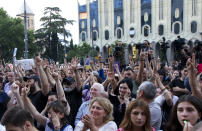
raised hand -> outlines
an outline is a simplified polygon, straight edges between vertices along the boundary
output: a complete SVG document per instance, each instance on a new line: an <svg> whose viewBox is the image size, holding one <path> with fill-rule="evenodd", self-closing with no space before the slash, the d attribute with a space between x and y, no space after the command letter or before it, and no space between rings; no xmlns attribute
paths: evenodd
<svg viewBox="0 0 202 131"><path fill-rule="evenodd" d="M26 87L22 88L22 90L21 94L23 97L27 97L27 95L29 91L30 90Z"/></svg>
<svg viewBox="0 0 202 131"><path fill-rule="evenodd" d="M82 117L82 122L83 122L85 127L92 129L94 126L95 128L95 125L93 117L90 115L87 114Z"/></svg>
<svg viewBox="0 0 202 131"><path fill-rule="evenodd" d="M52 111L51 113L50 111L51 119L55 129L58 129L56 128L60 129L60 125L61 127L60 122L60 121L58 117L54 111Z"/></svg>
<svg viewBox="0 0 202 131"><path fill-rule="evenodd" d="M41 66L43 61L38 55L37 58L36 56L34 60L35 62L36 67L37 66Z"/></svg>
<svg viewBox="0 0 202 131"><path fill-rule="evenodd" d="M145 59L148 60L148 51L145 51L144 54Z"/></svg>
<svg viewBox="0 0 202 131"><path fill-rule="evenodd" d="M192 126L190 122L185 122L184 125L183 131L192 131L193 126Z"/></svg>
<svg viewBox="0 0 202 131"><path fill-rule="evenodd" d="M154 56L154 51L149 48L148 52L151 57L153 58Z"/></svg>
<svg viewBox="0 0 202 131"><path fill-rule="evenodd" d="M145 58L145 54L142 49L140 52L140 60L144 60Z"/></svg>
<svg viewBox="0 0 202 131"><path fill-rule="evenodd" d="M102 56L100 55L99 54L98 59L101 63L102 59Z"/></svg>
<svg viewBox="0 0 202 131"><path fill-rule="evenodd" d="M114 57L112 56L110 57L109 58L109 63L113 63L114 61Z"/></svg>
<svg viewBox="0 0 202 131"><path fill-rule="evenodd" d="M19 86L17 84L13 83L11 86L11 90L14 95L20 94L19 93Z"/></svg>
<svg viewBox="0 0 202 131"><path fill-rule="evenodd" d="M187 61L186 65L188 70L193 70L194 68L191 58L190 57Z"/></svg>
<svg viewBox="0 0 202 131"><path fill-rule="evenodd" d="M107 75L107 80L111 81L112 80L114 79L114 73L112 72L108 72Z"/></svg>
<svg viewBox="0 0 202 131"><path fill-rule="evenodd" d="M73 57L71 64L71 68L72 70L76 70L77 68L78 62L79 64L79 60L76 56L74 59Z"/></svg>
<svg viewBox="0 0 202 131"><path fill-rule="evenodd" d="M115 64L115 67L116 71L119 71L119 65L117 64Z"/></svg>
<svg viewBox="0 0 202 131"><path fill-rule="evenodd" d="M58 73L54 72L52 75L53 79L57 80L59 77Z"/></svg>

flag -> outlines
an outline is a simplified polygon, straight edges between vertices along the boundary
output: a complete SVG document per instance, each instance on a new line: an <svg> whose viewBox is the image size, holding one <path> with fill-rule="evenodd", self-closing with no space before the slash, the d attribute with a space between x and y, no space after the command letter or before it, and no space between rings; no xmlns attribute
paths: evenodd
<svg viewBox="0 0 202 131"><path fill-rule="evenodd" d="M137 52L136 45L134 45L132 50L133 52L133 59L136 59L137 57Z"/></svg>

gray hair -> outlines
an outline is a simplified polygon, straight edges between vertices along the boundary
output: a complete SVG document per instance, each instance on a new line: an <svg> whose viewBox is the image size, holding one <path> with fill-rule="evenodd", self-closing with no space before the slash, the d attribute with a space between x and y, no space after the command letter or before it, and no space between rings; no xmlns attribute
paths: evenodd
<svg viewBox="0 0 202 131"><path fill-rule="evenodd" d="M152 82L147 81L143 82L139 87L139 90L143 91L144 95L144 97L147 99L151 99L149 100L154 99L155 96L157 91L156 92L156 87Z"/></svg>
<svg viewBox="0 0 202 131"><path fill-rule="evenodd" d="M102 84L98 83L95 83L91 86L94 87L95 86L99 88L100 92L103 93L104 91L104 86Z"/></svg>

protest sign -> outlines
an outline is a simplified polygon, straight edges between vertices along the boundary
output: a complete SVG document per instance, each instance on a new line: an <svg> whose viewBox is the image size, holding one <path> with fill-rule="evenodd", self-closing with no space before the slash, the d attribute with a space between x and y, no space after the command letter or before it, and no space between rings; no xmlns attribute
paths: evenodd
<svg viewBox="0 0 202 131"><path fill-rule="evenodd" d="M20 60L16 60L16 65L20 65L26 70L31 70L32 68L33 65L34 67L34 59L24 59Z"/></svg>

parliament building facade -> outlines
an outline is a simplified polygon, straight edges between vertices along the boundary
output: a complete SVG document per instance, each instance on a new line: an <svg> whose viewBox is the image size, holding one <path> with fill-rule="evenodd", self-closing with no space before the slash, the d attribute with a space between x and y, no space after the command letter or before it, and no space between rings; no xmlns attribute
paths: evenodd
<svg viewBox="0 0 202 131"><path fill-rule="evenodd" d="M173 61L174 47L174 42L178 36L185 39L185 43L190 45L190 47L193 47L196 41L202 41L202 0L78 0L79 8L79 35L80 43L86 42L94 46L98 51L102 52L104 57L106 58L108 54L108 49L112 43L113 43L117 40L127 43L126 51L125 55L127 56L131 54L132 47L137 44L141 44L144 40L148 40L151 44L156 53L160 46L158 42L162 40L162 37L165 37L166 41L170 47L167 51L167 56L169 61ZM155 54L158 56L158 53Z"/></svg>

